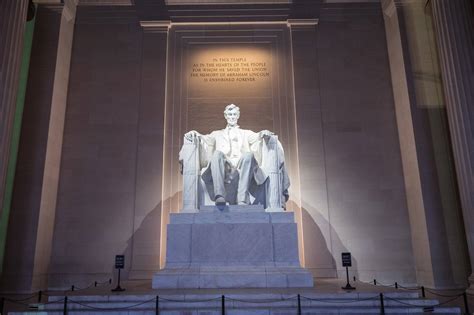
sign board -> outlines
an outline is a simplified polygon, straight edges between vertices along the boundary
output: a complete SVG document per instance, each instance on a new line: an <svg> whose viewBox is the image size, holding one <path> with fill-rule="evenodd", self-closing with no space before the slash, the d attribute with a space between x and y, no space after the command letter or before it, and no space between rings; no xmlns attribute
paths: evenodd
<svg viewBox="0 0 474 315"><path fill-rule="evenodd" d="M125 259L124 255L116 255L115 258L115 268L118 269L123 269L125 264Z"/></svg>
<svg viewBox="0 0 474 315"><path fill-rule="evenodd" d="M342 266L345 267L350 267L352 266L351 253L349 252L344 252L341 254L342 258Z"/></svg>

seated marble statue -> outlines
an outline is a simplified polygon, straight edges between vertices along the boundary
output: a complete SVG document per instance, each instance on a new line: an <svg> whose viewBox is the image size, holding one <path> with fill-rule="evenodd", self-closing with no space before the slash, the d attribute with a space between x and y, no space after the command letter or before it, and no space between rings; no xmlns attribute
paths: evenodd
<svg viewBox="0 0 474 315"><path fill-rule="evenodd" d="M226 129L217 130L205 135L193 130L185 134L185 143L195 143L198 148L199 170L200 176L204 183L210 198L216 205L233 204L247 205L251 203L251 196L256 197L258 191L264 186L273 191L273 204L266 207L283 208L288 196L289 180L284 165L284 155L282 146L275 135L266 129L257 133L250 130L241 129L237 123L240 116L240 110L238 106L231 104L224 109L224 116L227 122ZM179 154L181 163L185 158L183 152L185 145ZM269 188L269 176L273 182L273 188Z"/></svg>

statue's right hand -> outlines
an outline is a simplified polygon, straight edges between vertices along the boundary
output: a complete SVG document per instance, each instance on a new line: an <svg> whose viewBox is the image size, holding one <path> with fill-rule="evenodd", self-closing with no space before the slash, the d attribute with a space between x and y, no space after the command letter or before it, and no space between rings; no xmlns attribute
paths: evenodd
<svg viewBox="0 0 474 315"><path fill-rule="evenodd" d="M188 140L191 141L195 138L200 136L200 133L196 132L198 131L192 130L188 132L183 136Z"/></svg>

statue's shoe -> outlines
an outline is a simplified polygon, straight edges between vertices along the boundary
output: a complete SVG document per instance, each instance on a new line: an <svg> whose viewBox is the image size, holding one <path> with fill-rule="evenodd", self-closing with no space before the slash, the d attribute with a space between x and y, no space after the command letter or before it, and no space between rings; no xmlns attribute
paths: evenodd
<svg viewBox="0 0 474 315"><path fill-rule="evenodd" d="M216 196L215 203L217 205L225 205L226 203L226 201L224 197L220 196L218 196L217 198Z"/></svg>

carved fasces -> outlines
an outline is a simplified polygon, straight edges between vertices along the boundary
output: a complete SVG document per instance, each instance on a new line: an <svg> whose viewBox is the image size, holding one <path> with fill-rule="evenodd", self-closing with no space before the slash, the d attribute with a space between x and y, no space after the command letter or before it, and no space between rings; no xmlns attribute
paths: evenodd
<svg viewBox="0 0 474 315"><path fill-rule="evenodd" d="M179 154L179 160L181 167L181 172L183 176L183 212L197 212L198 206L198 188L200 177L199 148L199 140L197 136L190 139L183 137L183 145Z"/></svg>
<svg viewBox="0 0 474 315"><path fill-rule="evenodd" d="M267 208L272 209L282 209L282 194L280 174L280 166L278 138L276 135L272 135L263 143L262 150L262 163L261 167L268 177L266 185L267 185L266 196Z"/></svg>

